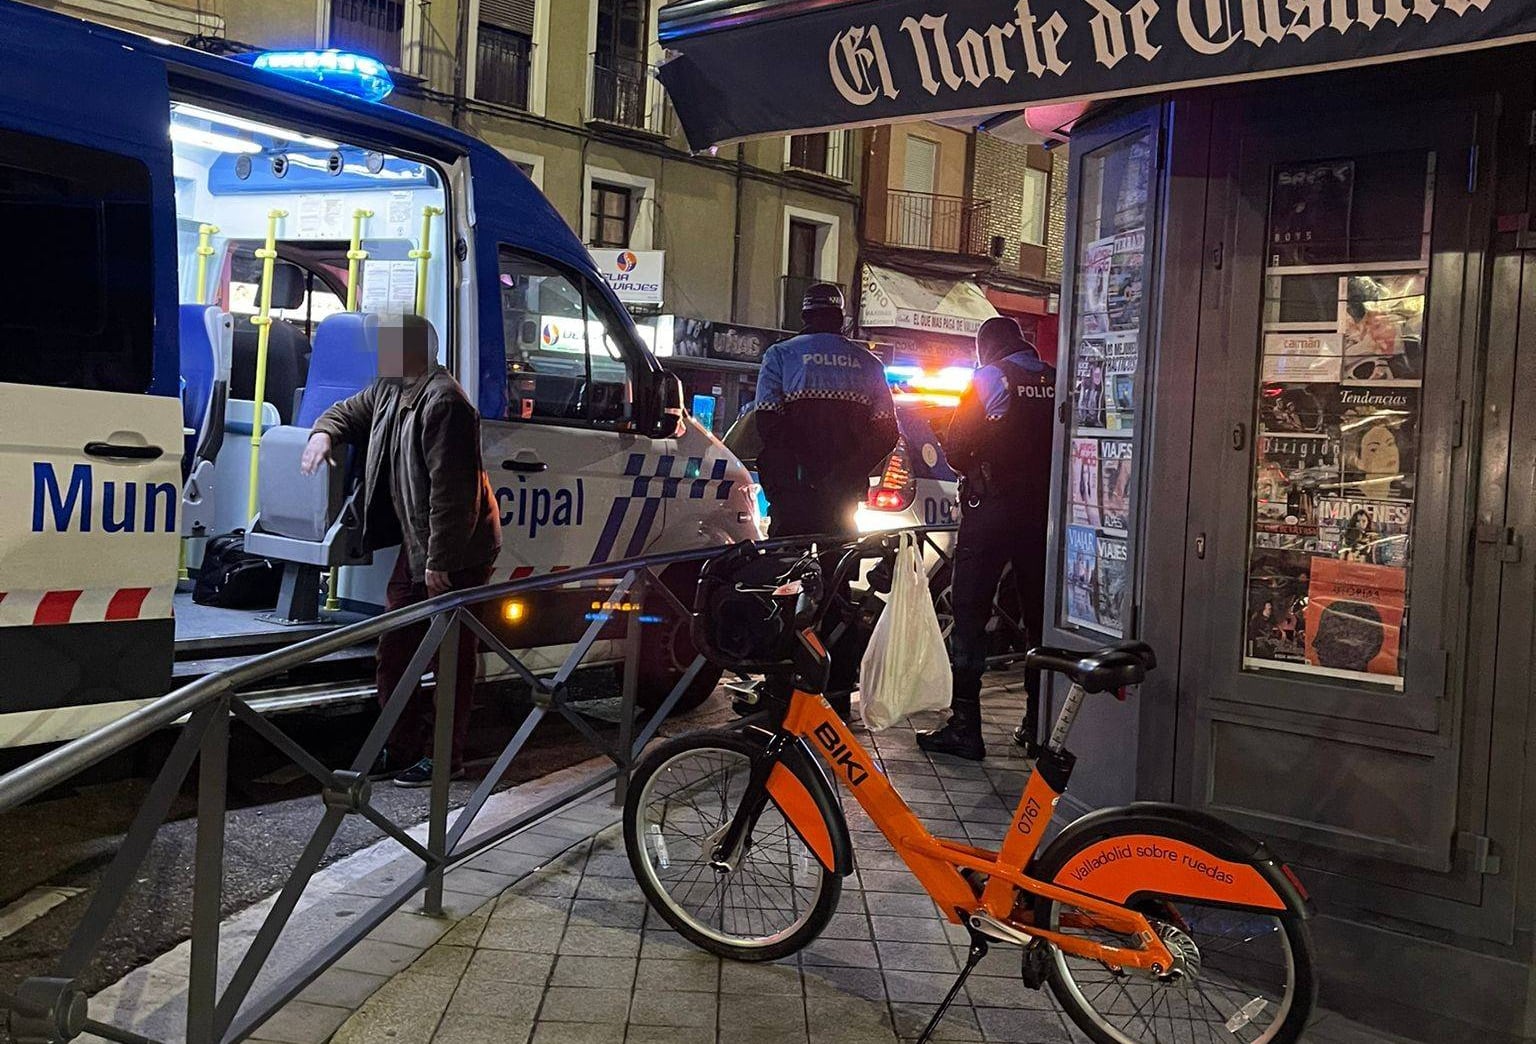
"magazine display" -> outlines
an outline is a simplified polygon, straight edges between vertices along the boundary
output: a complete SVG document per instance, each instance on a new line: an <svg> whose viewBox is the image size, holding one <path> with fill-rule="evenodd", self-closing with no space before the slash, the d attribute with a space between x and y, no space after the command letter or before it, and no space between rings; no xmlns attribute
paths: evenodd
<svg viewBox="0 0 1536 1044"><path fill-rule="evenodd" d="M1132 474L1133 443L1128 439L1105 439L1098 442L1099 464L1099 498L1102 525L1105 531L1125 536L1129 529L1130 497Z"/></svg>
<svg viewBox="0 0 1536 1044"><path fill-rule="evenodd" d="M1422 239L1416 270L1373 271L1367 263L1349 272L1350 255L1362 256L1352 227L1355 168L1351 162L1328 161L1281 169L1274 177L1259 380L1244 664L1247 669L1288 669L1401 687L1421 420L1429 228Z"/></svg>
<svg viewBox="0 0 1536 1044"><path fill-rule="evenodd" d="M1066 548L1058 581L1060 624L1117 637L1125 636L1134 585L1134 480L1142 343L1141 330L1147 281L1148 230L1145 225L1154 156L1150 131L1091 152L1083 161L1083 201L1073 279L1072 355L1065 365L1071 380L1070 402L1065 404L1068 426L1064 528Z"/></svg>

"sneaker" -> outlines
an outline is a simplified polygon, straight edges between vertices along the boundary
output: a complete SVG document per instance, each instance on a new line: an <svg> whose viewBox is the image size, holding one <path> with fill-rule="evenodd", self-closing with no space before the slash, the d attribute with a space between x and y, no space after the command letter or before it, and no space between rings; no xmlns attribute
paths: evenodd
<svg viewBox="0 0 1536 1044"><path fill-rule="evenodd" d="M423 788L431 785L433 774L433 758L424 757L415 764L394 776L392 781L397 787L408 788ZM462 766L453 769L448 777L451 781L465 778L465 771Z"/></svg>

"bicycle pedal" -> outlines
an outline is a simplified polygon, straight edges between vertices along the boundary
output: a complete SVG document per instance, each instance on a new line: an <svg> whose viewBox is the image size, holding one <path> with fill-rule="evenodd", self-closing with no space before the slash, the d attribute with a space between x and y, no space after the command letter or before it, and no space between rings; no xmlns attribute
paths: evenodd
<svg viewBox="0 0 1536 1044"><path fill-rule="evenodd" d="M1050 972L1050 945L1040 940L1036 940L1023 949L1021 975L1023 983L1028 989L1041 990L1048 981Z"/></svg>

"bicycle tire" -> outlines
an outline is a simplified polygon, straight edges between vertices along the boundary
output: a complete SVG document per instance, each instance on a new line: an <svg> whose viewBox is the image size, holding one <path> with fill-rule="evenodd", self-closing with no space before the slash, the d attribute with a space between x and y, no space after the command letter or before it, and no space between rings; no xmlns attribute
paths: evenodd
<svg viewBox="0 0 1536 1044"><path fill-rule="evenodd" d="M713 755L720 764L732 766L743 774L762 745L737 732L712 731L692 734L664 742L648 752L632 774L623 816L623 831L626 849L633 873L650 906L676 931L695 946L717 956L745 962L773 961L795 953L819 936L837 908L843 879L816 860L785 821L782 838L786 854L802 861L798 867L791 863L790 875L804 874L812 897L804 901L805 911L781 930L753 936L728 932L722 903L721 924L710 926L688 909L686 901L673 895L656 863L666 860L667 849L646 841L653 823L650 818L659 778L689 760L700 760ZM728 822L736 807L727 789L711 792L720 799L719 822ZM771 802L765 818L779 815ZM667 875L680 885L685 875ZM700 856L708 858L700 844ZM795 845L805 850L796 854ZM733 907L733 912L750 907ZM797 894L791 885L789 896Z"/></svg>
<svg viewBox="0 0 1536 1044"><path fill-rule="evenodd" d="M1195 1039L1193 1024L1203 1021L1215 1025L1217 1038L1243 1044L1292 1044L1302 1038L1316 999L1316 961L1304 910L1290 888L1276 888L1286 904L1282 911L1239 907L1184 896L1143 893L1131 899L1131 905L1165 930L1182 931L1183 938L1195 944L1197 977L1206 976L1212 986L1161 984L1129 974L1118 977L1095 962L1070 957L1051 946L1048 982L1055 997L1074 1024L1096 1044L1164 1044ZM1277 968L1282 961L1287 979L1284 995L1277 1003L1260 992L1242 992L1254 980L1216 984L1209 957L1229 958L1235 949L1200 949L1200 933L1190 915L1192 911L1239 926L1242 945L1270 942L1265 954L1246 953L1230 962L1251 977L1257 967ZM1212 1016L1202 1020L1176 1010L1180 994L1168 993L1162 1001L1150 998L1138 1005L1130 987L1183 992L1184 998L1198 995ZM1114 843L1117 837L1144 839L1149 835L1145 821L1126 819L1123 828L1095 831L1091 841L1079 847L1078 852ZM1036 905L1037 924L1059 930L1061 906L1044 899ZM1097 991L1085 986L1075 968L1111 980ZM1256 1009L1235 1031L1222 1021L1242 1018L1244 995ZM1071 863L1076 853L1051 853L1050 861L1058 867ZM1100 1010L1119 1001L1133 1013L1110 1015ZM1278 1014L1256 1030L1253 1019L1269 1016L1272 1003ZM1192 1024L1188 1037L1179 1035L1179 1027L1185 1020ZM1168 1022L1170 1035L1160 1036L1159 1020ZM1138 1021L1145 1031L1127 1029L1124 1023ZM1266 932L1260 922L1272 923L1273 930ZM1183 839L1169 836L1170 844ZM1279 872L1265 867L1266 874Z"/></svg>

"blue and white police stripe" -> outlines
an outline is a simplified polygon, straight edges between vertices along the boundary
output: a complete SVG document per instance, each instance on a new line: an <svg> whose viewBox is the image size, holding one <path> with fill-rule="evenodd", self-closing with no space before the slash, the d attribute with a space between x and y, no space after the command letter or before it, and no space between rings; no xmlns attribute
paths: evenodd
<svg viewBox="0 0 1536 1044"><path fill-rule="evenodd" d="M679 457L671 454L658 455L653 466L649 461L649 454L631 453L623 473L634 480L630 495L615 498L590 562L595 563L641 555L648 543L664 501L670 499L727 500L736 482L725 478L729 465L728 458ZM630 517L632 505L638 505L621 554L615 554Z"/></svg>

